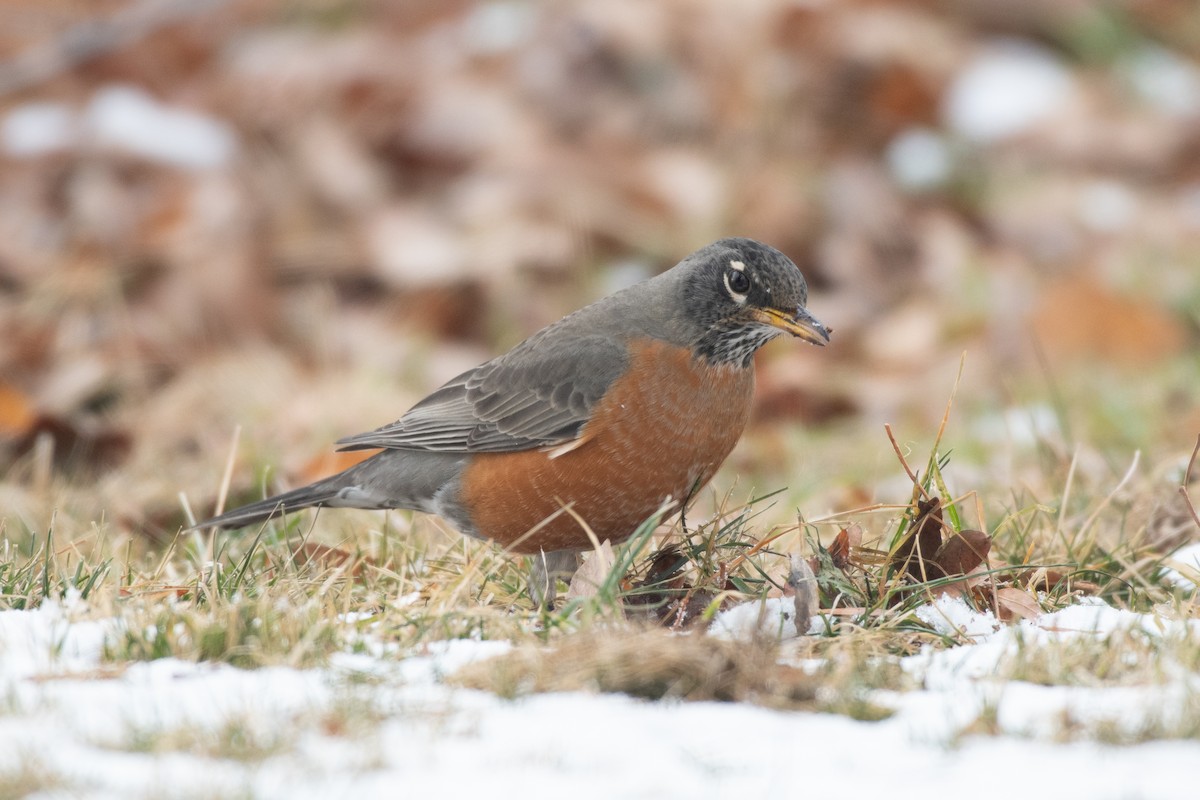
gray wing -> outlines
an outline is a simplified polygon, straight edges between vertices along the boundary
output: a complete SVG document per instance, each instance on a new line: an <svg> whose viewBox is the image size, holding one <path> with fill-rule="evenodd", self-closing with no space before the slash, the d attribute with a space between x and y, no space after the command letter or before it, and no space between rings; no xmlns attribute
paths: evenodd
<svg viewBox="0 0 1200 800"><path fill-rule="evenodd" d="M623 373L629 358L626 345L610 336L565 334L561 329L553 336L536 335L510 352L458 376L428 396L397 421L379 429L340 440L341 450L380 448L456 452L508 452L558 445L575 439L590 416L590 412L616 378Z"/></svg>

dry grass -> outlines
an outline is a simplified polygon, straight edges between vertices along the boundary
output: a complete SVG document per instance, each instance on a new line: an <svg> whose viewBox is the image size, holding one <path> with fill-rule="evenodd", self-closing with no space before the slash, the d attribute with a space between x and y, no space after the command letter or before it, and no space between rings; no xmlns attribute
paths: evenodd
<svg viewBox="0 0 1200 800"><path fill-rule="evenodd" d="M0 768L0 798L21 798L33 796L43 793L50 795L57 793L67 795L79 790L68 779L52 770L33 753L19 753L15 760L17 766L11 769Z"/></svg>
<svg viewBox="0 0 1200 800"><path fill-rule="evenodd" d="M998 678L1049 686L1111 687L1116 686L1154 686L1176 683L1181 674L1193 674L1200 671L1200 638L1194 634L1152 635L1136 630L1118 630L1103 637L1083 636L1034 644L1022 643L1002 659L996 670Z"/></svg>
<svg viewBox="0 0 1200 800"><path fill-rule="evenodd" d="M103 519L87 520L77 505L62 509L47 532L22 535L8 528L0 565L0 605L20 609L71 596L89 617L117 619L105 653L114 664L167 657L224 662L241 667L323 665L334 652L368 652L386 659L403 659L431 642L459 637L509 641L517 647L508 655L461 670L451 682L511 697L537 692L581 690L625 693L639 698L747 702L774 708L822 710L870 720L888 716L872 693L917 689L899 660L926 647L950 647L967 637L938 632L912 612L947 580L914 586L889 567L889 555L913 520L914 498L926 493L947 497L946 523L951 529L978 528L993 537L986 585L1018 588L1048 611L1086 592L1137 610L1163 609L1174 618L1195 616L1195 604L1159 580L1167 546L1194 537L1177 499L1187 463L1164 442L1150 470L1148 455L1113 460L1099 448L1039 440L1002 473L983 456L951 453L960 423L952 416L942 440L920 446L860 432L841 442L866 459L874 447L884 451L888 475L875 477L875 500L822 516L795 517L790 509L817 505L781 492L741 501L737 489L708 497L689 517L689 529L649 524L616 552L616 564L595 594L541 612L529 601L526 565L486 545L446 533L435 520L410 515L324 512L270 523L259 531L213 537L187 536L160 545L108 537ZM1123 634L1051 644L1026 643L997 666L997 679L1058 686L1153 686L1200 667L1200 646L1193 640ZM703 633L713 615L729 605L781 593L790 554L817 554L822 606L843 609L826 635L787 642L726 642ZM129 730L123 749L201 750L214 756L262 759L289 745L233 720L221 732ZM1134 731L1064 719L1061 736L1125 740L1195 735L1196 714L1186 709ZM360 739L379 723L349 697L312 724ZM834 569L827 549L839 529L859 525L864 535L845 569ZM984 714L967 732L999 730ZM59 529L87 532L60 542ZM976 593L974 602L989 604L988 592Z"/></svg>
<svg viewBox="0 0 1200 800"><path fill-rule="evenodd" d="M24 414L0 404L0 611L62 602L74 617L109 620L105 670L163 657L234 665L320 667L345 651L398 662L450 638L512 642L511 654L461 670L451 681L510 697L555 690L618 692L649 700L741 702L881 719L881 693L920 690L904 658L969 642L918 617L915 609L954 580L911 581L892 560L923 495L942 499L948 533L974 529L991 536L989 560L969 601L984 610L1014 592L1027 611L1054 610L1086 596L1172 620L1197 618L1196 597L1162 580L1172 550L1199 538L1200 476L1185 463L1200 429L1196 352L1200 339L1194 119L1160 110L1134 86L1128 68L1143 51L1195 62L1199 10L1186 3L1020 4L1004 17L1004 34L1051 48L1079 91L1049 122L1004 142L972 143L938 121L955 76L994 42L994 4L701 4L679 15L598 1L561 4L305 4L282 15L269 4L236 4L131 42L7 99L3 113L45 100L79 116L116 75L166 105L213 115L236 131L240 153L227 168L191 172L85 142L34 160L6 156L0 176L0 400L17 398ZM683 526L647 526L622 548L596 594L541 612L530 601L525 563L418 515L327 510L211 538L177 533L196 517L303 482L334 439L393 419L428 391L635 273L665 269L687 248L739 231L787 250L811 279L814 312L839 330L821 352L778 341L761 354L755 424ZM1165 686L1200 673L1200 637L1119 632L1047 642L1024 637L994 668L996 683L1088 689ZM705 633L723 607L781 594L793 555L816 557L822 607L837 612L824 635L731 643ZM189 752L256 765L293 746L296 736L235 717L214 729L119 725L107 747L150 754ZM1192 692L1172 711L1129 721L1063 716L1053 737L1123 743L1200 736L1200 710ZM296 717L294 728L368 743L386 715L350 687L326 710ZM889 163L903 134L941 132L949 169L944 187L904 188ZM0 772L0 798L85 792L24 753ZM121 458L82 457L46 435L24 448L30 421L51 414L73 434L95 431L129 448ZM531 18L528 38L508 51L467 51L479 10ZM844 527L863 533L842 567L828 550ZM15 24L0 31L15 54L42 34ZM1007 734L994 707L962 733ZM464 267L426 265L426 253L458 252ZM1117 196L1124 220L1088 220ZM1 695L0 717L30 713ZM533 73L529 55L564 68Z"/></svg>
<svg viewBox="0 0 1200 800"><path fill-rule="evenodd" d="M581 690L620 693L646 699L711 700L727 702L754 702L782 708L814 708L819 680L801 669L779 663L778 644L761 641L750 643L715 640L701 634L673 635L660 629L625 628L595 629L564 638L555 648L547 649L530 645L460 671L450 680L457 685L488 690L510 698L532 693Z"/></svg>
<svg viewBox="0 0 1200 800"><path fill-rule="evenodd" d="M254 764L292 749L302 730L297 727L279 727L265 724L251 714L227 719L221 724L212 728L193 725L184 725L168 728L153 726L128 726L115 737L107 741L97 742L99 746L127 752L158 754L178 752L195 756Z"/></svg>

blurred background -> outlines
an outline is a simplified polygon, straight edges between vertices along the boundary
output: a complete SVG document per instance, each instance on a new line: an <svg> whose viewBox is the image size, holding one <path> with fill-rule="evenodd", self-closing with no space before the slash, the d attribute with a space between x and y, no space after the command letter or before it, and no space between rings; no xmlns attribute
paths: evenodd
<svg viewBox="0 0 1200 800"><path fill-rule="evenodd" d="M1190 451L1200 426L1200 11L1193 0L847 0L480 2L445 0L0 0L0 530L9 535L62 527L165 541L176 532L187 501L197 517L211 513L230 454L234 498L247 499L336 470L332 440L392 421L429 390L590 300L668 268L689 252L724 235L752 236L785 251L809 276L812 311L836 332L824 350L778 340L759 356L759 394L752 429L716 482L717 494L789 489L775 517L792 519L873 501L905 480L881 426L886 420L922 465L964 366L942 450L951 450L961 492L987 480L1018 492L1028 463L1063 467L1085 452L1111 486L1139 449L1148 481Z"/></svg>

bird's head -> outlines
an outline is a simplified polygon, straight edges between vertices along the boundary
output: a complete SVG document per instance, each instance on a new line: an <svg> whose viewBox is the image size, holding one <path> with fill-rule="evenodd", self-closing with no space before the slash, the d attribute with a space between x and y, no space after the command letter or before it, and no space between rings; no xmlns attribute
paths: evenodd
<svg viewBox="0 0 1200 800"><path fill-rule="evenodd" d="M695 334L695 347L700 355L715 363L730 363L747 366L758 348L780 334L786 332L820 347L829 341L830 331L807 311L807 284L798 267L778 250L750 239L729 238L720 240L692 254L676 268L682 270L683 313L688 317Z"/></svg>

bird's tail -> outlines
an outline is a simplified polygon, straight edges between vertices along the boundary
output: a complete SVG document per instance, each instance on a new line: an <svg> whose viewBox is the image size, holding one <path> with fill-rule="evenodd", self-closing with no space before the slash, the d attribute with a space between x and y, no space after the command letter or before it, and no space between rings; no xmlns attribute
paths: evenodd
<svg viewBox="0 0 1200 800"><path fill-rule="evenodd" d="M341 475L336 476L231 510L210 519L197 523L188 530L192 530L212 527L226 529L240 528L260 524L276 516L281 516L304 508L324 506L336 498L345 483L337 480Z"/></svg>
<svg viewBox="0 0 1200 800"><path fill-rule="evenodd" d="M465 455L460 453L411 452L396 450L384 450L342 472L311 484L230 511L197 524L191 530L202 528L237 528L260 524L271 518L306 508L323 506L365 509L401 508L442 513L434 501L462 472Z"/></svg>

